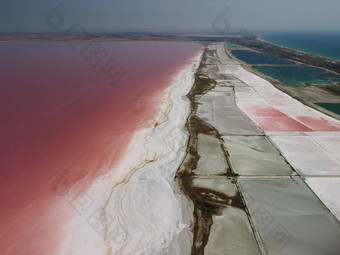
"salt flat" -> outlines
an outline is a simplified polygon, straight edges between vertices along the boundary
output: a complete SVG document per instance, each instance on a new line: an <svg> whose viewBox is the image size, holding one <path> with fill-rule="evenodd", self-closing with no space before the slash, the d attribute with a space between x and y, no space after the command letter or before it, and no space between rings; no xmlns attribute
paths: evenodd
<svg viewBox="0 0 340 255"><path fill-rule="evenodd" d="M240 183L245 195L246 202L248 202L251 215L254 219L255 225L259 232L266 248L267 254L298 254L305 255L332 254L336 255L340 249L340 234L338 221L327 211L322 203L310 190L303 180L299 179L263 179L251 180L241 179Z"/></svg>
<svg viewBox="0 0 340 255"><path fill-rule="evenodd" d="M224 136L223 139L225 143L226 150L228 151L233 168L235 172L241 175L294 175L294 171L285 161L284 157L280 155L279 151L275 147L265 136Z"/></svg>
<svg viewBox="0 0 340 255"><path fill-rule="evenodd" d="M196 254L203 249L206 254L261 254L265 255L280 254L338 254L340 237L338 189L340 164L339 157L339 121L323 114L301 103L276 88L269 82L244 69L238 62L227 55L223 44L218 43L207 46L206 55L198 72L201 76L210 78L194 85L191 92L192 114L195 118L195 124L199 120L200 126L188 125L191 138L188 143L190 150L180 168L182 188L194 205L193 238L192 251ZM225 172L212 170L225 159L230 168Z"/></svg>

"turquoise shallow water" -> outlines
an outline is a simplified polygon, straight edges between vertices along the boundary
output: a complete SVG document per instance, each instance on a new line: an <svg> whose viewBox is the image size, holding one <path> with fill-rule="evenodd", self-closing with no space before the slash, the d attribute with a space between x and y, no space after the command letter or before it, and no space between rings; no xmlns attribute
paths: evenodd
<svg viewBox="0 0 340 255"><path fill-rule="evenodd" d="M322 69L308 66L251 66L255 69L264 74L272 77L290 86L295 86L300 87L306 85L303 83L322 84L330 84L334 81L340 82L340 76L326 71Z"/></svg>
<svg viewBox="0 0 340 255"><path fill-rule="evenodd" d="M295 65L295 63L283 58L274 56L267 54L245 50L232 50L232 54L239 59L249 64L259 64L280 65Z"/></svg>
<svg viewBox="0 0 340 255"><path fill-rule="evenodd" d="M229 43L227 43L227 47L231 49L240 48L240 46Z"/></svg>
<svg viewBox="0 0 340 255"><path fill-rule="evenodd" d="M329 58L340 60L340 31L335 32L291 32L271 33L261 34L260 37L263 40L276 44L298 50L315 54Z"/></svg>
<svg viewBox="0 0 340 255"><path fill-rule="evenodd" d="M287 85L300 87L309 84L323 84L327 85L336 82L340 83L340 75L335 74L316 67L298 65L284 58L277 57L267 54L255 52L247 50L241 50L233 49L232 54L239 59L251 65L255 69L264 74L272 77ZM260 36L262 39L284 46L332 58L338 58L340 61L340 32L327 33L325 32L302 32L298 33L274 33L264 34ZM287 65L285 66L276 66L278 65Z"/></svg>

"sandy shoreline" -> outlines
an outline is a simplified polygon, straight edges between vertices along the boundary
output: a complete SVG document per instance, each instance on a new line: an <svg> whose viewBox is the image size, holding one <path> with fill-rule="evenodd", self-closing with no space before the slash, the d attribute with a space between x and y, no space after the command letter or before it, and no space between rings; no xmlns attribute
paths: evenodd
<svg viewBox="0 0 340 255"><path fill-rule="evenodd" d="M127 150L126 154L115 171L98 178L92 186L83 194L83 198L95 198L92 207L97 209L97 215L90 215L85 213L81 216L77 215L66 225L64 241L58 254L78 253L85 254L109 254L119 252L125 254L137 254L145 252L156 253L166 250L176 250L181 254L186 249L189 253L190 247L182 247L183 242L179 239L173 240L173 237L182 231L187 223L183 218L189 217L190 213L182 212L181 208L189 208L191 207L178 205L189 202L181 196L178 188L174 181L175 173L185 153L185 147L187 136L184 125L190 109L188 100L184 97L191 87L193 82L193 77L201 57L201 53L174 78L171 86L164 92L162 104L154 121L149 121L144 128L135 133L134 137Z"/></svg>

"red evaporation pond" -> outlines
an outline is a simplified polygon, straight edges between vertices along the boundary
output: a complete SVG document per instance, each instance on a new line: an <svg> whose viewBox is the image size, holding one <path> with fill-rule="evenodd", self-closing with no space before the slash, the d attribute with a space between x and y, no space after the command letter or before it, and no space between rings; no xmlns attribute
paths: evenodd
<svg viewBox="0 0 340 255"><path fill-rule="evenodd" d="M302 117L297 117L297 119L314 130L317 131L340 131L340 125L333 124L326 120L322 118L305 116L300 116Z"/></svg>
<svg viewBox="0 0 340 255"><path fill-rule="evenodd" d="M285 114L279 111L272 107L268 106L244 106L243 109L249 117L250 116L279 116L281 117L286 116Z"/></svg>
<svg viewBox="0 0 340 255"><path fill-rule="evenodd" d="M265 131L279 132L300 131L304 131L309 132L314 130L293 119L283 113L272 107L268 106L244 106L243 109L247 115L254 119L261 128Z"/></svg>
<svg viewBox="0 0 340 255"><path fill-rule="evenodd" d="M124 154L127 145L140 124L151 118L160 103L160 99L155 97L171 84L174 75L186 65L191 62L191 58L197 55L202 48L200 44L173 42L109 42L101 43L79 42L1 42L0 47L1 60L0 65L0 160L1 164L0 181L0 194L2 206L0 214L0 233L3 238L0 249L3 254L53 254L53 249L58 242L58 229L67 218L65 210L71 210L68 205L58 207L58 212L52 211L52 207L65 200L61 193L55 190L55 182L64 172L68 170L67 184L72 187L72 192L88 187L96 177L113 168Z"/></svg>
<svg viewBox="0 0 340 255"><path fill-rule="evenodd" d="M309 132L313 131L313 130L293 119L288 117L289 116L278 117L274 116L266 117L258 117L256 116L251 118L255 120L255 121L264 131L279 132L289 132L300 131Z"/></svg>

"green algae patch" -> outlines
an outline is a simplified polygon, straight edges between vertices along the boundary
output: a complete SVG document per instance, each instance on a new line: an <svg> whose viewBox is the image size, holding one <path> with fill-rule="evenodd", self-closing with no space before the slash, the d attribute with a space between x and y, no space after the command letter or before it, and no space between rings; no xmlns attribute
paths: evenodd
<svg viewBox="0 0 340 255"><path fill-rule="evenodd" d="M325 109L335 113L339 115L340 115L340 104L338 103L316 103L316 105L320 106Z"/></svg>

